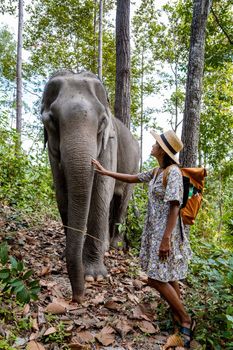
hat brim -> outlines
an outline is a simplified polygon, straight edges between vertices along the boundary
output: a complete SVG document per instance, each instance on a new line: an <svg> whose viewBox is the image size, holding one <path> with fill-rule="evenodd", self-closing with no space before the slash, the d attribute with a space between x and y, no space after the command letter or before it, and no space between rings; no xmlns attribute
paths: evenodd
<svg viewBox="0 0 233 350"><path fill-rule="evenodd" d="M162 139L159 134L155 133L152 129L150 132L155 139L159 144L163 150L167 153L172 160L174 160L175 163L179 165L180 164L178 159L168 148L164 143Z"/></svg>

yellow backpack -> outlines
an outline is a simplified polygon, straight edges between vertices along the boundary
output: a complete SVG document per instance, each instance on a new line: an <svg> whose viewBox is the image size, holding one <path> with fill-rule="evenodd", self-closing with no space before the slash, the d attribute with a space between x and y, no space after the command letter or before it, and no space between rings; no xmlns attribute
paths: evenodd
<svg viewBox="0 0 233 350"><path fill-rule="evenodd" d="M179 168L182 174L183 180L184 191L183 196L183 203L180 210L180 215L183 221L184 225L193 225L196 217L200 208L203 196L204 180L207 175L207 172L205 168ZM167 183L167 178L170 170L173 165L166 167L163 173L163 184L166 189ZM155 176L158 171L158 167L155 171Z"/></svg>

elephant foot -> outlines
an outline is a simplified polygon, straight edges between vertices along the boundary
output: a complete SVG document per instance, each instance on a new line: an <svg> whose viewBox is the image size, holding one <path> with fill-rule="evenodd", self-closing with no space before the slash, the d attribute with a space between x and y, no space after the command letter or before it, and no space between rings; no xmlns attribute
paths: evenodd
<svg viewBox="0 0 233 350"><path fill-rule="evenodd" d="M84 295L79 296L81 295L74 295L73 293L72 298L72 302L74 302L80 304L82 303L84 299Z"/></svg>
<svg viewBox="0 0 233 350"><path fill-rule="evenodd" d="M102 281L107 275L107 270L104 264L102 263L98 265L89 265L89 264L85 266L85 281L88 282L94 282L95 280L98 282Z"/></svg>
<svg viewBox="0 0 233 350"><path fill-rule="evenodd" d="M125 248L125 243L123 238L121 238L123 237L119 235L117 236L116 236L111 239L110 246L111 248L120 249L118 250L123 249Z"/></svg>
<svg viewBox="0 0 233 350"><path fill-rule="evenodd" d="M89 275L85 275L85 281L88 282L94 282L95 280L95 278L93 276ZM97 275L96 277L96 281L99 282L104 280L105 276L101 275Z"/></svg>
<svg viewBox="0 0 233 350"><path fill-rule="evenodd" d="M90 275L85 275L85 281L88 282L94 282L94 277Z"/></svg>

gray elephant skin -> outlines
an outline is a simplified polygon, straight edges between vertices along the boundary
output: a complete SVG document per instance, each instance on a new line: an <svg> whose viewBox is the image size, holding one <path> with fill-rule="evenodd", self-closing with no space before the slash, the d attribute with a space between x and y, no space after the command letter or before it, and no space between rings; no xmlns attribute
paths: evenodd
<svg viewBox="0 0 233 350"><path fill-rule="evenodd" d="M53 75L47 83L43 93L41 114L45 132L45 142L48 142L48 151L56 192L57 203L66 234L66 258L67 268L72 290L72 300L80 302L84 294L84 284L85 276L92 276L96 279L106 276L107 272L104 262L104 254L111 244L115 244L120 237L115 224L122 222L127 209L127 204L132 192L132 185L116 181L112 178L98 174L91 163L92 158L99 160L102 165L109 170L125 173L137 173L139 160L139 149L137 141L133 138L129 130L116 118L111 115L106 92L102 82L93 74L89 72L75 73L64 71Z"/></svg>

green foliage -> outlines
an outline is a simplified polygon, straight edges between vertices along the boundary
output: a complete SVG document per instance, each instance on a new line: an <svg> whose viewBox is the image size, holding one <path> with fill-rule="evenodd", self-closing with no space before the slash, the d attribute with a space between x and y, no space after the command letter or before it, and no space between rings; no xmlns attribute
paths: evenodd
<svg viewBox="0 0 233 350"><path fill-rule="evenodd" d="M209 243L206 239L202 239L192 236L192 242L195 253L190 266L191 272L187 278L191 288L186 296L186 303L195 315L198 321L195 338L205 345L204 349L232 349L233 345L233 306L233 275L232 271L233 265L233 259L230 250L221 249L217 244Z"/></svg>
<svg viewBox="0 0 233 350"><path fill-rule="evenodd" d="M57 332L51 334L47 336L45 336L45 342L54 342L59 345L63 345L65 341L65 338L70 335L65 331L65 326L63 322L59 322L56 326Z"/></svg>
<svg viewBox="0 0 233 350"><path fill-rule="evenodd" d="M52 185L51 173L47 158L47 152L41 153L39 143L38 146L37 153L35 153L28 155L22 150L16 152L15 144L16 145L18 136L15 130L8 127L8 119L6 115L2 114L0 118L1 123L0 130L0 200L4 203L20 209L28 213L32 213L37 207L37 214L45 212L52 215L56 215L57 211L55 205L54 193Z"/></svg>
<svg viewBox="0 0 233 350"><path fill-rule="evenodd" d="M230 249L233 249L232 225L233 209L233 200L232 193L233 189L232 182L232 170L224 169L224 167L219 167L218 172L209 172L205 184L203 202L192 230L197 237L203 237Z"/></svg>
<svg viewBox="0 0 233 350"><path fill-rule="evenodd" d="M207 69L219 69L220 67L224 69L225 64L232 64L232 51L233 37L232 14L232 2L229 0L214 0L210 13L208 21L207 29L206 44L206 51L205 64Z"/></svg>
<svg viewBox="0 0 233 350"><path fill-rule="evenodd" d="M8 30L6 26L5 26L1 28L0 29L0 74L7 79L11 80L12 82L15 78L16 74L16 43L14 39L13 34Z"/></svg>
<svg viewBox="0 0 233 350"><path fill-rule="evenodd" d="M2 243L0 246L0 268L1 266L0 275L0 283L3 287L1 293L12 295L12 294L16 296L16 300L23 304L27 303L31 300L36 300L40 289L38 281L31 278L33 274L33 270L27 270L23 262L18 260L12 256L8 254L8 247L6 243ZM21 326L22 330L24 327L22 324Z"/></svg>
<svg viewBox="0 0 233 350"><path fill-rule="evenodd" d="M11 346L9 344L7 340L0 339L0 349L3 350L16 350L16 348L14 348Z"/></svg>
<svg viewBox="0 0 233 350"><path fill-rule="evenodd" d="M222 163L226 163L225 159L229 156L229 160L232 156L233 143L232 136L233 123L232 106L232 101L233 95L232 90L233 78L232 80L233 72L232 64L226 64L225 66L218 69L209 69L205 76L204 83L204 94L203 98L204 102L203 111L201 115L200 136L200 149L202 153L204 164L210 164L214 169L218 170Z"/></svg>
<svg viewBox="0 0 233 350"><path fill-rule="evenodd" d="M97 75L98 39L98 2L91 0L77 0L59 1L37 0L30 4L26 9L30 14L30 18L25 25L25 48L31 51L31 67L28 67L32 74L36 71L36 73L42 76L47 76L56 70L63 69L70 69L74 71L89 70ZM110 10L114 7L114 1L107 1L104 6L103 33L103 75L105 84L112 95L114 95L115 77L115 49L114 32L108 14Z"/></svg>
<svg viewBox="0 0 233 350"><path fill-rule="evenodd" d="M16 13L17 5L17 0L2 0L0 4L0 13L3 14L7 13L12 14L12 15Z"/></svg>
<svg viewBox="0 0 233 350"><path fill-rule="evenodd" d="M148 194L148 184L137 184L134 188L134 192L132 198L129 203L126 221L124 225L122 225L121 230L124 234L131 247L135 249L135 250L139 250L141 237L143 230L145 215L147 210ZM147 163L145 161L142 171L152 170L156 165L156 161L150 158Z"/></svg>

